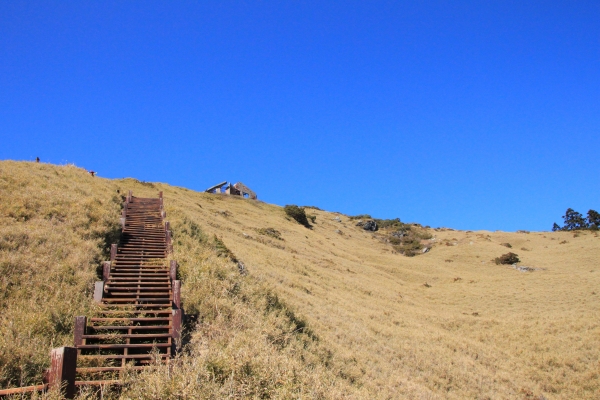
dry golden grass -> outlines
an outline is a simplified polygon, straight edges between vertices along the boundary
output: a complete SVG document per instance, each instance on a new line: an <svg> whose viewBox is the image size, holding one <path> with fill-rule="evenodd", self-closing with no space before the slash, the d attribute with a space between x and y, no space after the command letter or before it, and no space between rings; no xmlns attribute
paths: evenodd
<svg viewBox="0 0 600 400"><path fill-rule="evenodd" d="M341 398L361 391L339 376L346 364L330 352L268 285L253 277L241 275L226 244L206 234L192 221L188 203L175 199L178 194L193 193L184 189L144 183L131 179L112 181L91 176L77 167L0 161L0 188L2 192L0 258L2 273L2 296L0 324L0 367L1 387L22 386L41 383L42 370L48 367L50 348L72 344L73 318L77 315L93 316L94 310L91 297L94 281L98 279L100 261L106 259L110 243L118 238L121 195L131 188L138 197L155 197L164 187L168 214L174 230L175 252L183 285L185 312L197 316L197 324L193 321L188 325L185 351L168 367L157 365L154 371L130 375L121 393L102 388L102 398L173 398L270 397ZM98 392L88 387L79 398L95 398ZM60 397L56 392L40 396L49 399Z"/></svg>
<svg viewBox="0 0 600 400"><path fill-rule="evenodd" d="M438 243L429 253L413 258L393 254L392 246L355 226L347 217L340 215L342 223L332 220L338 214L309 210L318 216L312 230L286 218L282 208L264 203L223 196L189 192L170 193L165 189L166 196L187 205L186 213L210 235L217 234L246 266L251 275L274 286L281 297L299 311L329 349L346 363L342 376L351 378L371 398L524 398L542 395L547 398L597 398L600 389L599 306L600 286L600 238L593 232L582 232L578 237L566 232L525 233L440 231L430 230ZM497 266L492 260L508 251L502 243L510 243L524 265L539 269L532 272L520 272L509 266ZM281 241L259 233L263 228L273 228L281 233Z"/></svg>
<svg viewBox="0 0 600 400"><path fill-rule="evenodd" d="M120 198L117 194L115 184L105 180L92 181L97 190L90 190L92 179L85 171L71 166L60 167L31 163L5 162L0 163L0 308L0 387L40 384L42 370L49 365L49 349L72 343L73 316L88 312L90 305L89 299L99 261L104 258L105 242L110 240L117 228Z"/></svg>
<svg viewBox="0 0 600 400"><path fill-rule="evenodd" d="M78 168L0 162L0 185L5 199L5 187L20 188L24 180L31 180L30 192L40 191L40 204L50 204L65 183L63 178L53 181L42 176L63 173L73 182L68 191L84 190L87 194L73 197L68 213L81 214L83 198L101 201L106 222L96 230L108 232L118 218L118 205L110 200L117 189L132 189L137 196L154 196L163 189L168 217L174 230L175 258L179 261L185 311L197 314L199 323L191 333L186 351L174 363L172 370L158 366L155 371L131 376L122 398L211 398L236 397L313 398L544 398L548 399L599 398L600 384L600 300L600 237L592 232L582 232L576 237L569 232L518 233L429 230L437 242L429 253L410 258L395 254L391 245L357 227L346 216L310 209L317 219L310 230L287 218L281 207L239 198L206 194L161 184L147 185L133 180L122 181L94 180ZM63 241L77 245L79 256L56 254L44 264L79 265L88 272L79 284L60 288L76 299L66 315L87 312L96 263L104 250L102 240L80 239L64 221L56 228L40 230L40 237L53 237L48 254L58 253ZM70 342L71 323L53 342L47 339L56 325L47 325L38 335L42 350L30 351L32 341L25 337L14 346L6 341L0 344L4 356L6 345L18 353L28 351L41 360L51 347ZM31 304L12 295L3 297L1 327L3 337L14 325L10 321ZM524 264L537 270L525 273L492 261L509 251L504 244L509 242ZM248 275L242 274L215 242L213 234L245 265ZM14 231L19 223L2 208L3 225ZM2 268L18 251L2 248ZM54 308L50 304L28 319L42 318ZM52 292L31 294L61 302ZM35 265L33 256L18 265ZM264 234L276 229L280 237ZM13 274L17 287L24 282Z"/></svg>

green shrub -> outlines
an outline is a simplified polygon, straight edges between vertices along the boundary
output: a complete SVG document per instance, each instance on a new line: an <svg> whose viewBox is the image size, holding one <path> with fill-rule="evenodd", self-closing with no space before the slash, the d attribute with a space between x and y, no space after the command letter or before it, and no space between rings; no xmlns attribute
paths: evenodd
<svg viewBox="0 0 600 400"><path fill-rule="evenodd" d="M370 215L366 214L360 214L362 215L350 216L349 215L349 219L353 220L366 219L372 219L372 217Z"/></svg>
<svg viewBox="0 0 600 400"><path fill-rule="evenodd" d="M392 236L392 237L389 238L389 242L393 245L398 245L402 243L402 242L401 238Z"/></svg>
<svg viewBox="0 0 600 400"><path fill-rule="evenodd" d="M280 232L273 228L261 228L256 230L259 234L272 237L278 240L283 240L283 239Z"/></svg>
<svg viewBox="0 0 600 400"><path fill-rule="evenodd" d="M432 234L425 230L420 230L422 231L418 231L414 234L420 239L422 239L427 240L432 238L433 237Z"/></svg>
<svg viewBox="0 0 600 400"><path fill-rule="evenodd" d="M232 262L236 262L238 261L236 257L220 238L218 238L215 234L213 237L215 249L218 256L221 257L229 258Z"/></svg>
<svg viewBox="0 0 600 400"><path fill-rule="evenodd" d="M374 219L380 229L393 228L398 229L400 230L404 228L405 224L401 222L399 218L394 218L396 219Z"/></svg>
<svg viewBox="0 0 600 400"><path fill-rule="evenodd" d="M324 211L318 207L314 206L302 206L301 208L318 210L320 211Z"/></svg>
<svg viewBox="0 0 600 400"><path fill-rule="evenodd" d="M284 208L285 213L296 221L302 225L308 228L310 227L306 214L304 209L299 207L295 205L286 205Z"/></svg>
<svg viewBox="0 0 600 400"><path fill-rule="evenodd" d="M517 254L510 252L494 259L495 263L499 265L501 264L510 265L520 262L520 260Z"/></svg>
<svg viewBox="0 0 600 400"><path fill-rule="evenodd" d="M393 237L389 239L392 244L394 249L405 256L412 257L420 253L423 247L417 237L410 235L412 236L405 236L401 238Z"/></svg>

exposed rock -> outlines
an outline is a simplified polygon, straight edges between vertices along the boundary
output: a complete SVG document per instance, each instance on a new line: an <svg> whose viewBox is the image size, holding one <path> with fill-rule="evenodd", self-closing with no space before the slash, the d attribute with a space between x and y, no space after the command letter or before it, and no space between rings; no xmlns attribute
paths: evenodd
<svg viewBox="0 0 600 400"><path fill-rule="evenodd" d="M430 248L429 247L425 247L422 251L422 253L426 253L430 251Z"/></svg>
<svg viewBox="0 0 600 400"><path fill-rule="evenodd" d="M244 264L240 261L239 263L238 261L238 269L241 275L247 275L247 270Z"/></svg>
<svg viewBox="0 0 600 400"><path fill-rule="evenodd" d="M366 221L362 226L364 230L371 231L377 231L378 229L377 223L373 220L368 220L370 221Z"/></svg>
<svg viewBox="0 0 600 400"><path fill-rule="evenodd" d="M530 267L524 266L517 266L515 263L514 265L513 263L512 268L521 272L532 272L537 270L537 268Z"/></svg>
<svg viewBox="0 0 600 400"><path fill-rule="evenodd" d="M332 219L337 222L341 222L341 220L339 216L337 216Z"/></svg>
<svg viewBox="0 0 600 400"><path fill-rule="evenodd" d="M396 237L401 238L405 236L405 232L401 231L398 231L394 232L390 235Z"/></svg>
<svg viewBox="0 0 600 400"><path fill-rule="evenodd" d="M365 223L361 220L358 220L356 224L356 226L362 227L364 224Z"/></svg>

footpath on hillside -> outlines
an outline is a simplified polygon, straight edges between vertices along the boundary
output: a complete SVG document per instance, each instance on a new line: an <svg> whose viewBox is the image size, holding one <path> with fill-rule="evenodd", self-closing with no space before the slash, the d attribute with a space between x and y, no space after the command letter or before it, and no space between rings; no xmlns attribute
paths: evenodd
<svg viewBox="0 0 600 400"><path fill-rule="evenodd" d="M177 278L177 262L172 260L167 266L167 256L172 252L171 233L164 209L162 192L155 198L136 198L130 190L123 207L121 220L122 228L120 244L112 244L110 260L103 263L102 280L95 283L94 299L99 309L95 317L79 316L75 318L74 346L53 349L51 353L51 368L46 372L43 385L0 390L0 396L38 391L45 391L55 386L60 387L65 398L73 398L79 387L89 385L119 385L124 372L146 369L159 359L165 363L173 357L179 346L183 312L181 308L180 282Z"/></svg>

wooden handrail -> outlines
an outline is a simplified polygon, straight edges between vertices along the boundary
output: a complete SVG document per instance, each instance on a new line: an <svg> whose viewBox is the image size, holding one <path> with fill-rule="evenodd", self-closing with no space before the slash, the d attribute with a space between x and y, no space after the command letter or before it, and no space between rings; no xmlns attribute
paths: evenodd
<svg viewBox="0 0 600 400"><path fill-rule="evenodd" d="M40 384L42 385L38 385L22 387L8 389L4 389L0 390L0 397L10 395L28 393L38 391L44 391L48 389L49 385L47 384Z"/></svg>

